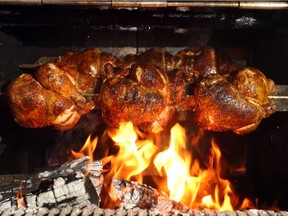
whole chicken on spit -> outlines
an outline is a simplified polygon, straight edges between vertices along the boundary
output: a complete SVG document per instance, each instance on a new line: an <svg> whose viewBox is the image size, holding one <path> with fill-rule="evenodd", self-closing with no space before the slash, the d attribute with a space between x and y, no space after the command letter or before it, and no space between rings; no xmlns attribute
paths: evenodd
<svg viewBox="0 0 288 216"><path fill-rule="evenodd" d="M263 118L270 116L275 110L274 105L269 100L267 96L273 92L275 87L274 83L271 79L267 79L262 72L254 68L247 67L238 71L227 78L218 74L212 74L202 79L195 88L194 93L196 104L195 112L194 113L196 122L204 129L215 131L226 131L231 130L238 134L244 134L255 130Z"/></svg>
<svg viewBox="0 0 288 216"><path fill-rule="evenodd" d="M101 52L97 49L89 49L89 50L77 53L67 53L60 58L58 62L54 62L48 63L40 67L33 76L30 74L22 74L10 83L7 91L11 106L12 112L17 123L24 127L33 128L38 128L52 126L60 130L67 130L73 128L78 122L82 114L86 114L94 108L95 104L91 97L86 97L82 94L89 93L93 93L96 88L99 88L99 81L103 79L103 68L106 63L112 63L113 59L112 55Z"/></svg>
<svg viewBox="0 0 288 216"><path fill-rule="evenodd" d="M108 77L103 83L99 97L99 101L101 105L103 118L108 125L112 127L119 127L120 123L123 122L132 121L134 125L137 125L142 131L150 131L154 133L160 132L167 124L170 119L174 109L173 109L171 101L171 91L168 84L169 82L167 74L157 66L145 64L146 65L138 64L133 64L123 68L118 74L114 74L111 70Z"/></svg>
<svg viewBox="0 0 288 216"><path fill-rule="evenodd" d="M102 52L98 49L90 49L77 53L67 53L56 62L49 63L40 67L34 76L28 74L24 74L12 81L9 87L8 94L10 99L12 112L17 122L24 127L38 127L53 126L59 129L68 129L73 127L78 121L81 115L99 107L102 111L102 116L107 125L111 127L118 127L120 123L130 121L142 131L156 133L163 130L176 112L184 110L193 110L195 122L201 127L207 130L220 131L227 131L231 130L238 134L244 134L256 129L263 118L267 118L275 111L275 107L268 98L275 88L274 82L257 69L249 67L241 68L231 61L229 57L210 47L205 47L199 50L184 49L174 55L159 49L151 49L137 55L129 55L116 59L110 54ZM97 96L91 97L91 93Z"/></svg>
<svg viewBox="0 0 288 216"><path fill-rule="evenodd" d="M44 127L52 125L58 129L66 130L71 128L75 125L74 123L79 121L80 115L75 105L72 100L60 94L42 87L41 84L34 79L31 74L27 74L25 73L16 78L10 85L8 91L8 95L10 99L11 108L13 112L15 120L19 124L24 127L31 128L37 128Z"/></svg>

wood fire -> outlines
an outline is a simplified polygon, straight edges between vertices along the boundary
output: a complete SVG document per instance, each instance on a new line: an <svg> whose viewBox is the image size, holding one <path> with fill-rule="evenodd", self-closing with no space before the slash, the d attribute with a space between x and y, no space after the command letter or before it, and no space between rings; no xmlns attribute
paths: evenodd
<svg viewBox="0 0 288 216"><path fill-rule="evenodd" d="M199 161L192 154L187 145L196 145L195 141L199 141L204 134L200 131L196 139L188 140L184 127L177 123L172 127L168 143L162 143L154 137L142 138L130 121L122 124L119 129L109 129L100 137L95 137L92 141L90 135L79 152L75 151L71 153L74 159L53 170L41 172L24 180L27 183L36 184L31 190L21 195L20 199L25 205L19 205L17 195L2 200L0 204L0 213L9 214L26 215L30 213L37 215L60 215L65 214L80 215L111 215L115 214L128 215L132 214L147 215L243 215L265 215L272 214L284 216L288 215L286 211L268 211L252 209L246 204L252 202L245 198L241 206L243 199L239 199L233 189L233 185L226 179L222 178L221 153L214 138L210 139L210 152L207 156L207 163L205 167L201 166ZM108 154L100 160L96 160L92 157L97 154L97 144L107 140L106 135L113 141L113 145L118 147L116 154ZM149 175L150 182L146 180Z"/></svg>

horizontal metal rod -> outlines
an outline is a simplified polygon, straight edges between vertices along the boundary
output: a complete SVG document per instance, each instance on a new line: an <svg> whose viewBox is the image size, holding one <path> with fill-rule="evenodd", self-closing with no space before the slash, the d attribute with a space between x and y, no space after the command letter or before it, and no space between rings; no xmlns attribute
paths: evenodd
<svg viewBox="0 0 288 216"><path fill-rule="evenodd" d="M97 6L106 6L118 8L119 7L125 8L129 7L136 8L146 8L177 7L206 7L228 8L251 9L288 9L288 1L226 1L178 1L160 0L156 1L138 0L127 0L129 1L121 0L60 0L1 0L0 5L74 5Z"/></svg>
<svg viewBox="0 0 288 216"><path fill-rule="evenodd" d="M268 98L273 99L282 99L280 100L287 99L288 101L288 96L279 96L272 95L268 96ZM83 96L88 97L98 96L100 94L96 93L84 93ZM8 94L4 92L0 92L0 95L6 95Z"/></svg>
<svg viewBox="0 0 288 216"><path fill-rule="evenodd" d="M285 100L286 99L287 101L288 97L288 96L278 96L272 95L267 97L271 99L276 99Z"/></svg>
<svg viewBox="0 0 288 216"><path fill-rule="evenodd" d="M168 2L167 5L169 7L216 7L229 8L250 9L287 9L288 7L288 2L286 1L278 2L272 1L252 2L246 1L244 2L238 1L193 1L187 2Z"/></svg>

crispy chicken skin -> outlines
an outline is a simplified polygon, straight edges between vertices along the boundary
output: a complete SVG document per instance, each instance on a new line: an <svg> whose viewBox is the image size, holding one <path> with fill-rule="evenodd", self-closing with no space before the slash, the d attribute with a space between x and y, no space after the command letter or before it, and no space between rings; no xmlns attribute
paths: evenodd
<svg viewBox="0 0 288 216"><path fill-rule="evenodd" d="M227 79L225 77L218 74L212 74L202 79L195 89L194 91L196 104L195 113L195 120L203 129L215 131L226 131L231 130L238 134L246 134L256 129L262 119L270 116L275 110L275 106L269 101L268 97L274 89L274 85L273 81L265 77L259 70L252 68L244 68Z"/></svg>
<svg viewBox="0 0 288 216"><path fill-rule="evenodd" d="M76 84L79 78L79 73L74 67L62 62L57 62L53 63L48 63L39 68L35 74L35 79L45 88L58 93L68 98L72 99L77 107L80 114L85 114L92 110L95 105L93 101L85 98L78 90Z"/></svg>
<svg viewBox="0 0 288 216"><path fill-rule="evenodd" d="M173 56L173 55L158 48L152 48L143 52L138 55L129 55L125 57L121 60L122 64L125 63L132 63L145 64L154 65L160 68L165 72L171 71L180 66L181 62L181 59L177 56Z"/></svg>
<svg viewBox="0 0 288 216"><path fill-rule="evenodd" d="M170 119L172 111L172 107L170 107L170 92L168 86L168 77L160 68L150 65L132 64L118 73L113 75L109 72L111 74L108 79L104 81L100 93L100 102L102 110L102 116L107 124L112 127L119 127L120 123L130 121L141 130L156 133L161 131L167 124Z"/></svg>
<svg viewBox="0 0 288 216"><path fill-rule="evenodd" d="M265 111L264 115L265 117L269 117L274 111L275 113L275 105L271 104L271 102L268 97L275 89L275 86L274 81L266 77L262 72L255 68L249 67L245 67L240 70L235 74L227 78L236 87L240 94L245 95L252 102L258 103L259 105L263 107Z"/></svg>
<svg viewBox="0 0 288 216"><path fill-rule="evenodd" d="M31 128L39 128L49 126L54 126L60 130L69 129L73 127L79 121L80 115L77 111L77 109L72 100L50 90L44 88L29 74L24 73L13 81L9 86L8 95L10 100L11 108L17 123L24 127Z"/></svg>
<svg viewBox="0 0 288 216"><path fill-rule="evenodd" d="M64 56L60 57L60 61L65 62L70 65L74 65L79 73L79 78L76 84L78 90L82 93L91 93L98 92L102 84L103 80L106 76L105 71L105 65L109 63L114 66L116 66L116 59L109 53L103 52L96 48L93 48L82 51L73 53L71 52L66 53Z"/></svg>
<svg viewBox="0 0 288 216"><path fill-rule="evenodd" d="M207 46L205 47L204 47L198 51L199 53L195 58L193 66L194 70L198 72L198 76L200 79L207 76L211 74L219 74L223 75L225 74L229 74L239 69L239 66L232 62L229 56L225 55L219 51L208 46Z"/></svg>
<svg viewBox="0 0 288 216"><path fill-rule="evenodd" d="M110 54L95 48L73 53L69 52L59 58L57 62L48 63L40 67L34 75L24 74L15 79L10 85L8 92L11 104L11 109L16 121L24 127L43 127L51 125L59 129L69 129L75 125L82 114L86 114L93 109L101 109L102 116L107 125L111 127L118 127L123 122L131 121L140 131L158 133L165 128L176 112L189 110L193 110L195 121L203 129L215 131L233 131L238 134L244 134L255 130L263 118L267 118L275 111L275 107L268 98L275 88L274 82L257 69L250 67L241 68L232 62L230 58L217 50L207 46L198 50L184 49L173 55L160 49L154 48L136 55L128 55L117 59ZM98 95L94 97L88 96L94 94Z"/></svg>

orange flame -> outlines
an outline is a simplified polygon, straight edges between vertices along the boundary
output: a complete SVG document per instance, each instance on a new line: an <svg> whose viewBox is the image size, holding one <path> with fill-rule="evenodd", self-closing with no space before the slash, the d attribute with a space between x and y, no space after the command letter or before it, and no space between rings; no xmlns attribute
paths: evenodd
<svg viewBox="0 0 288 216"><path fill-rule="evenodd" d="M91 142L91 136L89 135L84 145L80 150L79 152L78 152L71 150L71 152L74 158L81 158L85 156L89 156L89 163L88 168L85 174L86 175L88 175L91 169L92 164L94 160L93 155L94 152L97 145L98 139L98 137L95 137Z"/></svg>
<svg viewBox="0 0 288 216"><path fill-rule="evenodd" d="M229 181L220 178L221 169L220 164L221 152L212 139L212 147L211 156L208 164L208 168L204 170L201 170L198 162L194 162L191 168L192 155L186 149L186 145L185 130L177 123L171 130L171 137L169 149L158 154L155 158L154 163L159 173L163 174L162 171L164 169L167 176L167 183L171 200L172 199L178 201L187 202L188 200L191 207L198 207L200 206L222 210L234 210L230 202L230 196L231 190Z"/></svg>
<svg viewBox="0 0 288 216"><path fill-rule="evenodd" d="M177 123L171 130L171 142L169 148L165 151L161 152L155 157L154 162L156 168L161 175L163 175L161 170L164 169L168 178L167 180L167 184L170 194L170 198L176 201L180 201L185 191L186 177L189 176L190 155L185 149L185 137L183 136L185 133L183 128Z"/></svg>
<svg viewBox="0 0 288 216"><path fill-rule="evenodd" d="M26 208L27 206L23 196L22 185L22 181L20 181L20 185L18 191L16 195L16 201L18 209L20 207L24 207Z"/></svg>
<svg viewBox="0 0 288 216"><path fill-rule="evenodd" d="M108 155L101 159L103 166L110 165L110 169L105 174L105 180L104 184L109 194L108 183L113 178L121 178L127 180L135 180L143 184L143 176L148 170L148 175L152 175L150 171L157 172L154 176L154 180L157 185L157 189L161 189L165 193L169 194L170 198L176 201L184 202L192 208L204 207L222 210L233 210L232 203L238 200L233 193L230 182L226 179L221 179L221 152L214 140L212 138L210 151L207 156L208 160L205 168L201 167L200 162L192 155L190 150L186 149L192 146L195 147L197 142L202 138L204 133L202 131L193 139L191 144L188 143L185 129L176 123L171 130L169 147L161 152L159 147L153 143L152 138L143 140L139 137L131 122L120 124L119 129L110 129L106 131L108 135L119 149L116 154ZM73 151L74 157L81 157L85 155L93 156L93 152L99 139L95 138L92 143L89 136L84 146L78 153ZM166 181L164 186L158 179L159 175L165 177ZM110 194L110 198L115 201L115 197Z"/></svg>
<svg viewBox="0 0 288 216"><path fill-rule="evenodd" d="M243 201L241 206L240 209L255 209L256 207L256 205L257 204L253 203L253 201L247 198L246 197Z"/></svg>
<svg viewBox="0 0 288 216"><path fill-rule="evenodd" d="M119 129L112 129L108 131L108 134L119 148L118 153L114 156L109 156L101 160L103 164L111 163L111 171L109 172L110 176L116 178L120 178L128 180L132 177L136 178L139 183L142 183L142 177L141 173L149 166L152 156L157 149L153 142L149 140L139 140L137 134L132 123L128 122L120 125Z"/></svg>

